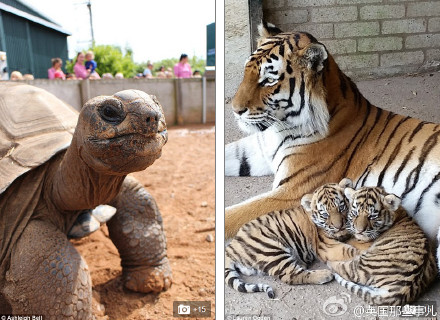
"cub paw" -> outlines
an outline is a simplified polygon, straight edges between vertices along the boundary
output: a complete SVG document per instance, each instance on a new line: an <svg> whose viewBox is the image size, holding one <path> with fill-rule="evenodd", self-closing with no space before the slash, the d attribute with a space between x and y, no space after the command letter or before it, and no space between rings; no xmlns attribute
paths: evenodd
<svg viewBox="0 0 440 320"><path fill-rule="evenodd" d="M172 282L172 274L168 259L164 263L159 266L151 267L139 267L135 269L124 271L123 278L125 287L133 291L147 293L152 292L157 293L168 290L171 286Z"/></svg>
<svg viewBox="0 0 440 320"><path fill-rule="evenodd" d="M334 279L334 275L333 274L330 270L324 269L322 270L316 270L316 276L317 284L323 284L331 281Z"/></svg>

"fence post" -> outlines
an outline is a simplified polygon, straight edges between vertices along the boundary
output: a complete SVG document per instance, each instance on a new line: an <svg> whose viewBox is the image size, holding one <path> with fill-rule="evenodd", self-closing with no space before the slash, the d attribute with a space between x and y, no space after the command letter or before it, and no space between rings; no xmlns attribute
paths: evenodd
<svg viewBox="0 0 440 320"><path fill-rule="evenodd" d="M206 98L206 77L205 74L202 78L202 123L205 124L206 124L206 111L207 107Z"/></svg>
<svg viewBox="0 0 440 320"><path fill-rule="evenodd" d="M82 105L83 105L91 98L90 95L90 81L87 79L85 79L80 81L80 90Z"/></svg>
<svg viewBox="0 0 440 320"><path fill-rule="evenodd" d="M177 78L175 80L174 78L176 103L175 110L175 124L179 125L183 125L184 124L183 115L183 98L182 90L181 79Z"/></svg>
<svg viewBox="0 0 440 320"><path fill-rule="evenodd" d="M251 42L250 44L251 52L255 51L257 47L256 39L259 37L258 26L261 22L263 18L263 9L262 0L249 0L248 4L249 8L249 18Z"/></svg>

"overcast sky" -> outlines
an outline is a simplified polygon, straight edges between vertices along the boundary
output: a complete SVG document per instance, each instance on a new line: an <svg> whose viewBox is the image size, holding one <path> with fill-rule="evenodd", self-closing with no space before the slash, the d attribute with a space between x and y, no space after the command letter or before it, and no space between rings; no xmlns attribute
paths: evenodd
<svg viewBox="0 0 440 320"><path fill-rule="evenodd" d="M215 0L156 0L152 1L132 0L91 0L94 37L96 44L107 44L118 45L123 49L128 46L133 49L133 57L136 62L157 61L167 58L178 58L181 53L187 53L190 57L195 55L206 59L206 25L215 22ZM91 43L90 18L86 0L20 0L63 27L73 35L68 38L69 58L75 56L76 52L89 47Z"/></svg>

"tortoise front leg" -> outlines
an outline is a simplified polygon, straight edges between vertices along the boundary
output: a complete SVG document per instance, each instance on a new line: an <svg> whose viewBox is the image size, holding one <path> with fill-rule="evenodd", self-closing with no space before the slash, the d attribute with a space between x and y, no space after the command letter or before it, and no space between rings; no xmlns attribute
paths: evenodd
<svg viewBox="0 0 440 320"><path fill-rule="evenodd" d="M6 283L2 293L11 306L13 314L25 314L44 315L44 319L92 319L92 290L90 276L87 265L80 255L62 232L48 221L34 220L29 223L12 250L10 266L5 276Z"/></svg>
<svg viewBox="0 0 440 320"><path fill-rule="evenodd" d="M117 248L119 252L122 262L124 283L127 288L139 292L159 292L167 289L171 286L172 280L171 270L167 256L166 247L166 239L164 233L162 222L162 218L154 199L136 179L128 176L124 182L119 196L110 204L118 209L115 216L107 223L111 239Z"/></svg>

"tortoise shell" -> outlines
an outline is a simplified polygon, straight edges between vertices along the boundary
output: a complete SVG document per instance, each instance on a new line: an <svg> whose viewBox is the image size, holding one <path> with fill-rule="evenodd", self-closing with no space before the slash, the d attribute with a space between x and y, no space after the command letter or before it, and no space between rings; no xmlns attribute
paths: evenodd
<svg viewBox="0 0 440 320"><path fill-rule="evenodd" d="M0 194L4 192L15 179L32 169L50 160L52 156L63 150L67 149L71 142L79 114L76 110L50 93L42 89L21 83L1 82L0 87Z"/></svg>

